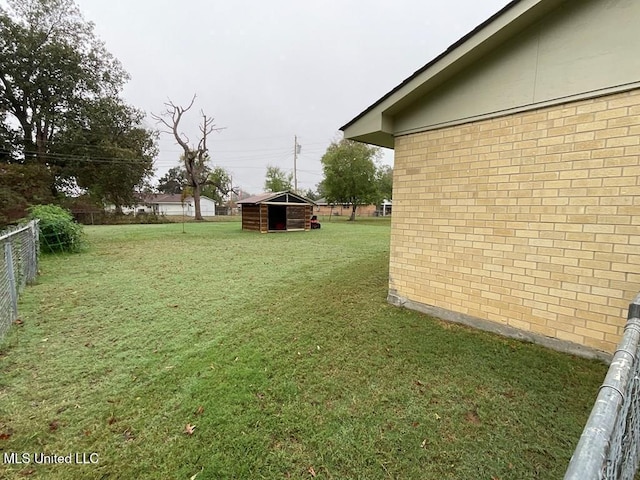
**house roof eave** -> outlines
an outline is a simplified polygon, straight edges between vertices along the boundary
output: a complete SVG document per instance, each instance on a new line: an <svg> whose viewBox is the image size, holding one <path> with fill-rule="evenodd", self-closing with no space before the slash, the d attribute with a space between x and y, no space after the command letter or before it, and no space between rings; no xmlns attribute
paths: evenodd
<svg viewBox="0 0 640 480"><path fill-rule="evenodd" d="M347 138L359 142L376 146L393 149L395 145L395 138L392 132L377 131L361 134L353 132L348 128L343 128L345 138Z"/></svg>
<svg viewBox="0 0 640 480"><path fill-rule="evenodd" d="M340 128L344 133L345 138L386 147L393 148L393 117L416 99L434 89L508 39L566 0L513 0L500 10L449 47L443 52L418 70L362 112Z"/></svg>

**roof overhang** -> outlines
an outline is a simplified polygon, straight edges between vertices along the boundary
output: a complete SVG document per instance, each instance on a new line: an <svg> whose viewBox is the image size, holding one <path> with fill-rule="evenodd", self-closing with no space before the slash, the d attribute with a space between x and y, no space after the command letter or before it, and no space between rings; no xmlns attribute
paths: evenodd
<svg viewBox="0 0 640 480"><path fill-rule="evenodd" d="M269 192L243 199L236 202L239 205L256 205L260 204L279 205L296 205L298 206L307 204L311 205L315 205L315 202L303 196L291 191L284 191L280 192Z"/></svg>
<svg viewBox="0 0 640 480"><path fill-rule="evenodd" d="M344 132L344 138L389 148L394 148L394 116L420 98L441 85L461 71L518 33L567 0L513 0L502 9L455 43L433 60L424 66L353 119L339 129Z"/></svg>

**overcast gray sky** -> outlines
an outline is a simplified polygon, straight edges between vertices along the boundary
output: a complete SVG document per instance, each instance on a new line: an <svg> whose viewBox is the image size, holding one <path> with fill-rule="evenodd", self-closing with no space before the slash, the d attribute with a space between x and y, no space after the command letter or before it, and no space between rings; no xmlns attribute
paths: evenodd
<svg viewBox="0 0 640 480"><path fill-rule="evenodd" d="M507 4L509 0L384 0L267 1L251 0L76 0L86 19L94 21L98 35L132 76L122 95L129 103L148 112L148 125L156 127L149 113L161 113L168 98L177 104L187 105L193 95L197 93L196 103L181 128L194 141L197 137L200 108L225 130L212 136L209 144L213 164L223 166L232 173L234 184L252 193L262 192L267 165L275 165L292 172L294 134L303 147L298 162L298 185L300 189L314 188L322 179L320 160L330 142L338 137L338 129L461 37ZM157 178L178 164L180 151L171 137L162 135L156 167ZM392 164L392 152L386 152L382 162Z"/></svg>

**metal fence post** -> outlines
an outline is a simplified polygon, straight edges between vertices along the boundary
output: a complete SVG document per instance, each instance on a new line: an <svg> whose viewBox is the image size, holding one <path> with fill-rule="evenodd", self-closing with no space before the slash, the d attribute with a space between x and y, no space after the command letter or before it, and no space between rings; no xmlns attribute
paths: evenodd
<svg viewBox="0 0 640 480"><path fill-rule="evenodd" d="M5 262L7 269L8 276L10 287L10 293L11 299L14 318L17 316L17 290L13 265L12 245L10 240L5 242Z"/></svg>
<svg viewBox="0 0 640 480"><path fill-rule="evenodd" d="M34 279L38 272L38 265L40 253L40 238L39 231L40 233L39 224L40 220L38 219L33 220L34 236L35 266L36 264Z"/></svg>
<svg viewBox="0 0 640 480"><path fill-rule="evenodd" d="M630 305L627 323L624 332L604 381L599 391L596 401L565 474L564 480L628 480L633 479L638 466L637 462L640 445L637 428L633 428L639 421L640 409L635 397L640 376L638 353L640 344L640 293Z"/></svg>
<svg viewBox="0 0 640 480"><path fill-rule="evenodd" d="M31 252L29 264L29 274L27 280L30 284L36 278L38 271L39 249L39 229L37 220L30 221L30 243L31 247L30 252Z"/></svg>

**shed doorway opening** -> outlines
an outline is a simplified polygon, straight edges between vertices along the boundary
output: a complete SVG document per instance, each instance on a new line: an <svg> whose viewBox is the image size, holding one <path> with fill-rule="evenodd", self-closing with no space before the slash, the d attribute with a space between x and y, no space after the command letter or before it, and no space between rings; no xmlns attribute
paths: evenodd
<svg viewBox="0 0 640 480"><path fill-rule="evenodd" d="M287 230L287 207L278 205L268 205L268 230L273 231L282 231Z"/></svg>

